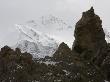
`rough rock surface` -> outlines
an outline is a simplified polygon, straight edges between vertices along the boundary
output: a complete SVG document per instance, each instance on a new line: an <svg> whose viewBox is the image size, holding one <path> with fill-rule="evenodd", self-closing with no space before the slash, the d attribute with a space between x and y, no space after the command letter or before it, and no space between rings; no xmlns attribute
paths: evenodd
<svg viewBox="0 0 110 82"><path fill-rule="evenodd" d="M108 43L107 54L106 58L104 58L104 60L101 66L101 68L105 75L106 79L110 81L110 43Z"/></svg>
<svg viewBox="0 0 110 82"><path fill-rule="evenodd" d="M53 55L53 58L58 61L64 61L71 62L72 60L73 59L69 57L72 57L72 53L70 47L69 49L68 45L63 42L59 45L59 46L57 50ZM65 58L66 58L66 59L65 60Z"/></svg>
<svg viewBox="0 0 110 82"><path fill-rule="evenodd" d="M81 58L74 55L69 47L68 47L64 42L60 44L58 49L53 56L54 62L58 62L54 65L57 67L57 66L63 70L66 70L67 72L67 74L65 78L69 77L68 78L68 79L65 80L68 82L72 82L70 81L75 82L104 82L104 77L99 68L90 61L83 59L81 59ZM64 78L63 80L62 78L62 82L65 82Z"/></svg>
<svg viewBox="0 0 110 82"><path fill-rule="evenodd" d="M81 55L81 54L85 55L83 54L84 52L87 56L86 52L88 51L92 54L91 59L94 59L95 63L96 61L99 66L102 63L103 59L104 58L107 51L107 44L105 38L105 34L102 27L102 21L99 16L94 13L94 10L92 6L91 9L85 12L83 12L82 18L78 21L75 27L75 33L74 31L75 40L73 46L73 52L74 50Z"/></svg>

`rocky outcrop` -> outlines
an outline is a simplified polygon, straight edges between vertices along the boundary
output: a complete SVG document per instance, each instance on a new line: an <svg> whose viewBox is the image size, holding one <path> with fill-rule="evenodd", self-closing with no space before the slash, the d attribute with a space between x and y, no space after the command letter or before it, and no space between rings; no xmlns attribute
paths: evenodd
<svg viewBox="0 0 110 82"><path fill-rule="evenodd" d="M66 68L66 70L70 69L69 70L69 71L72 70L72 73L71 71L73 77L77 76L78 73L77 81L75 78L71 81L78 82L87 82L91 81L96 82L104 82L104 78L105 79L109 80L110 76L110 69L109 71L110 63L110 48L105 39L105 34L102 27L102 22L99 16L94 13L94 10L92 6L91 9L85 12L83 12L82 18L78 21L76 25L74 34L75 38L75 40L73 45L72 52L69 48L65 43L61 43L58 49L53 56L54 61L61 62L59 67L65 68L65 67L70 67L68 69ZM64 62L68 62L69 60L69 66ZM61 66L66 66L64 67Z"/></svg>
<svg viewBox="0 0 110 82"><path fill-rule="evenodd" d="M85 12L83 12L82 18L78 21L75 27L75 33L74 31L75 40L73 46L73 52L74 50L82 56L83 53L84 57L86 54L86 56L90 56L90 59L93 59L94 62L99 65L102 63L103 59L106 55L107 49L107 44L105 38L105 34L102 27L102 21L99 16L94 13L94 10L92 6L91 9ZM92 55L87 54L89 51L91 54Z"/></svg>
<svg viewBox="0 0 110 82"><path fill-rule="evenodd" d="M66 72L66 76L65 74L63 74L63 78L61 80L62 82L66 81L64 82L92 82L90 81L97 82L104 82L104 76L101 72L99 68L92 63L91 61L83 59L79 57L75 56L77 55L73 55L76 54L74 51L74 54L73 53L69 47L64 42L60 44L57 51L55 53L52 58L53 60L54 58L54 62L57 62L55 65L56 70L59 70L60 69ZM57 71L56 73L58 73Z"/></svg>
<svg viewBox="0 0 110 82"><path fill-rule="evenodd" d="M72 55L72 52L70 48L69 49L68 45L63 42L59 45L59 46L57 50L53 55L54 60L59 61L71 62L72 61L72 57L71 59Z"/></svg>
<svg viewBox="0 0 110 82"><path fill-rule="evenodd" d="M107 54L106 58L104 58L104 60L101 66L102 71L103 71L106 78L106 79L110 81L110 43L108 43Z"/></svg>

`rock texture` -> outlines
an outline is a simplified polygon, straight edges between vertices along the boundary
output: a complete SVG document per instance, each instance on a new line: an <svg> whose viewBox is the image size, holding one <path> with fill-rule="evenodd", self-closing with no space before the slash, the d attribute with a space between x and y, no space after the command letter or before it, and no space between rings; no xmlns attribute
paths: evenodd
<svg viewBox="0 0 110 82"><path fill-rule="evenodd" d="M105 75L106 79L110 81L110 43L108 43L107 54L106 58L104 58L104 60L101 66L101 68Z"/></svg>
<svg viewBox="0 0 110 82"><path fill-rule="evenodd" d="M66 76L65 74L62 76L66 77L60 80L63 82L67 82L65 81L70 82L104 82L104 78L105 78L100 69L100 68L95 65L91 61L87 60L81 58L76 56L77 55L74 55L70 48L64 43L64 42L60 44L58 49L55 53L52 58L54 59L54 62L57 62L55 65L56 70L58 68L62 70L66 71Z"/></svg>
<svg viewBox="0 0 110 82"><path fill-rule="evenodd" d="M94 59L95 62L100 65L101 64L103 60L102 58L105 57L106 51L107 53L106 47L107 49L107 44L105 38L105 34L102 27L102 21L99 16L94 13L94 10L92 6L91 9L85 12L83 12L82 18L78 21L75 27L75 33L74 31L75 40L73 46L73 52L75 49L75 51L81 55L81 54L85 53L87 55L86 53L89 51L92 54L91 59Z"/></svg>
<svg viewBox="0 0 110 82"><path fill-rule="evenodd" d="M72 53L70 47L69 49L68 45L63 42L59 45L59 46L57 50L53 55L53 58L58 61L62 61L71 62L72 60L71 56L72 58Z"/></svg>

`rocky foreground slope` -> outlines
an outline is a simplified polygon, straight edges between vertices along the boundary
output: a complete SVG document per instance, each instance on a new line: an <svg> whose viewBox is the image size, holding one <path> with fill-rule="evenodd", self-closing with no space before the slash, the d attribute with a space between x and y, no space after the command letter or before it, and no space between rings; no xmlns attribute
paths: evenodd
<svg viewBox="0 0 110 82"><path fill-rule="evenodd" d="M31 54L27 53L21 53L20 49L16 48L18 49L13 50L7 46L3 47L0 52L0 81L3 82L106 82L108 79L108 82L110 82L110 44L106 42L105 38L105 34L102 27L102 22L99 16L94 13L94 11L93 6L91 9L85 12L84 11L82 17L77 23L75 29L75 42L74 40L72 51L64 42L59 45L59 47L52 57L46 56L45 58L37 59L32 59L32 58Z"/></svg>

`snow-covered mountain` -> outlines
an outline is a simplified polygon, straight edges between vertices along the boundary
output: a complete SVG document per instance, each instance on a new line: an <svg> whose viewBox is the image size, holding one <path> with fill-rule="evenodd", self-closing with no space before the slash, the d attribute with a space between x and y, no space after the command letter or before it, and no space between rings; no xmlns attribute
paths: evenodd
<svg viewBox="0 0 110 82"><path fill-rule="evenodd" d="M35 58L40 58L38 57L42 58L46 56L52 56L55 51L57 50L58 46L60 43L61 42L65 42L70 43L71 41L71 44L73 40L71 40L73 36L73 30L72 26L71 26L67 23L65 22L61 19L57 17L50 15L48 16L43 16L39 18L36 20L27 21L26 23L22 24L17 24L16 26L20 33L19 34L19 40L16 45L15 47L16 47L20 48L23 52L27 52L33 54L34 59ZM68 37L69 36L71 37Z"/></svg>
<svg viewBox="0 0 110 82"><path fill-rule="evenodd" d="M58 42L54 39L47 35L38 31L37 31L34 29L28 26L24 25L16 25L16 26L18 29L20 33L20 38L18 42L15 47L17 47L21 49L23 53L24 52L27 52L32 54L34 58L42 58L46 56L52 56L52 55L56 50L58 47Z"/></svg>
<svg viewBox="0 0 110 82"><path fill-rule="evenodd" d="M25 23L24 24L29 26L37 30L38 31L42 32L46 34L50 35L61 42L65 42L66 43L71 47L72 44L74 40L73 34L74 28L73 24L75 24L70 21L68 21L59 17L51 15L47 15L49 16L44 16L37 18L39 19L33 20L28 21Z"/></svg>
<svg viewBox="0 0 110 82"><path fill-rule="evenodd" d="M41 17L36 20L27 21L26 23L22 24L17 24L16 26L20 33L19 34L19 40L16 45L15 47L16 47L20 48L23 52L27 52L33 54L34 59L35 58L39 58L39 57L41 58L47 56L52 56L55 51L57 50L58 46L61 42L64 42L68 44L69 45L68 43L70 43L70 46L73 41L72 38L73 40L73 30L72 26L67 23L61 19L57 17L50 15L48 16L43 16Z"/></svg>

